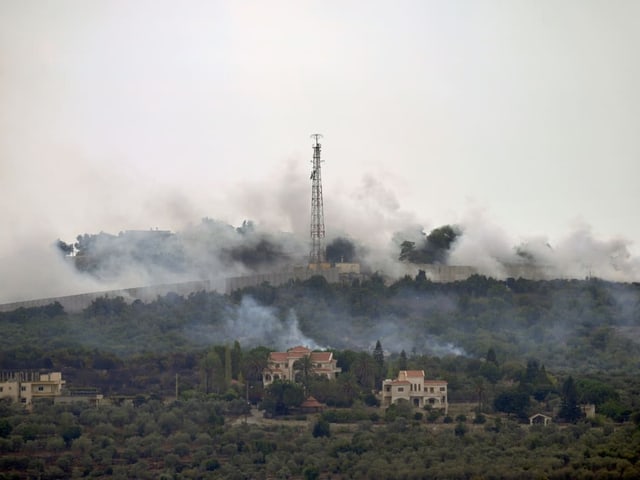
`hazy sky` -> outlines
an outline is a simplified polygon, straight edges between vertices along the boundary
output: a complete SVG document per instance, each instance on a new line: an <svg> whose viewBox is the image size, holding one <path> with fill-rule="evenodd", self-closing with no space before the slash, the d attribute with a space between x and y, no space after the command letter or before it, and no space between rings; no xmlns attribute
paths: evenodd
<svg viewBox="0 0 640 480"><path fill-rule="evenodd" d="M393 231L414 225L430 229L446 223L480 222L501 230L513 245L533 235L557 243L579 229L603 241L621 238L635 256L640 253L639 191L640 163L640 1L322 1L71 1L0 0L0 186L1 192L0 275L6 277L37 248L58 238L71 242L77 234L153 228L177 230L206 216L237 224L248 218L278 229L307 233L309 220L311 133L322 133L326 232L346 232L384 243Z"/></svg>

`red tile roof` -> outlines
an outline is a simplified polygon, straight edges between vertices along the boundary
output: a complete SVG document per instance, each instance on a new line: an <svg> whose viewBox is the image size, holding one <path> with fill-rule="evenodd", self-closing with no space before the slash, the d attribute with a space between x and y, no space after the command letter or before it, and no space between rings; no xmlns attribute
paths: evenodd
<svg viewBox="0 0 640 480"><path fill-rule="evenodd" d="M285 352L271 352L269 355L269 359L273 361L285 362L287 359L287 353Z"/></svg>
<svg viewBox="0 0 640 480"><path fill-rule="evenodd" d="M287 350L288 353L299 353L308 354L312 351L308 348L303 346L297 346Z"/></svg>
<svg viewBox="0 0 640 480"><path fill-rule="evenodd" d="M332 353L330 352L312 352L310 356L312 360L322 362L327 362L331 361L332 357Z"/></svg>
<svg viewBox="0 0 640 480"><path fill-rule="evenodd" d="M316 399L312 396L309 396L301 405L302 408L321 408L325 405L321 403Z"/></svg>

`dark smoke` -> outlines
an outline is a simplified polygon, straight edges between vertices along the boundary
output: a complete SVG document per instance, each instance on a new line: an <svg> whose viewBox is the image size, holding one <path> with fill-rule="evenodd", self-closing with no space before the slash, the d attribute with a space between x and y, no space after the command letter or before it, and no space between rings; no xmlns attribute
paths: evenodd
<svg viewBox="0 0 640 480"><path fill-rule="evenodd" d="M404 240L401 244L401 249L399 257L400 260L418 264L446 264L448 259L450 249L456 240L462 233L459 227L455 226L446 225L439 228L434 229L419 242Z"/></svg>
<svg viewBox="0 0 640 480"><path fill-rule="evenodd" d="M329 243L326 247L326 258L329 263L340 263L344 262L349 263L357 261L356 252L356 248L353 242L346 238L342 237L338 237Z"/></svg>

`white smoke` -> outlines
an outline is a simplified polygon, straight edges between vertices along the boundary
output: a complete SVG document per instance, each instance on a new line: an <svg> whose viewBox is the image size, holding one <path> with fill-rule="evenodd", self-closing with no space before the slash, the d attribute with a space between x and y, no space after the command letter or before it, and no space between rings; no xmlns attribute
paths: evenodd
<svg viewBox="0 0 640 480"><path fill-rule="evenodd" d="M184 334L192 340L198 343L217 344L225 343L230 339L236 340L244 346L265 346L283 351L294 346L301 345L315 350L322 349L314 340L308 337L301 332L295 310L290 310L284 318L280 318L276 309L261 305L251 296L244 296L237 307L229 308L221 324L209 325L191 325Z"/></svg>

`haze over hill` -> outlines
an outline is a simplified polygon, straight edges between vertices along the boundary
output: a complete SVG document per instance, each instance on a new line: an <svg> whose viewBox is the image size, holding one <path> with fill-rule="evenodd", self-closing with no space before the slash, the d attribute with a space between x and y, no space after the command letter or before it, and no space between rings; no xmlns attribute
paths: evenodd
<svg viewBox="0 0 640 480"><path fill-rule="evenodd" d="M352 239L365 262L392 275L403 273L397 260L400 240L420 241L422 233L450 223L465 231L450 252L448 263L479 266L484 273L499 272L500 261L520 260L514 249L523 245L541 263L554 265L560 276L596 276L619 280L638 280L640 224L637 220L640 143L638 139L640 60L634 48L640 43L637 2L524 3L408 1L399 6L373 0L364 11L359 1L313 6L292 2L227 4L196 2L187 8L162 0L150 4L119 2L101 4L66 0L54 4L9 0L0 4L0 179L2 228L0 232L0 302L60 295L192 277L193 273L220 276L242 272L244 267L201 257L205 249L226 249L226 233L208 247L192 236L192 271L124 268L119 275L100 280L76 273L51 245L58 239L73 243L77 235L157 228L183 235L198 229L204 217L238 228L246 218L295 253L308 251L310 133L323 133L323 181L327 235Z"/></svg>
<svg viewBox="0 0 640 480"><path fill-rule="evenodd" d="M41 254L26 263L34 268L24 269L25 262L15 262L15 272L5 274L2 302L132 287L203 280L222 291L225 278L291 269L294 265L305 265L308 260L308 238L290 233L271 232L246 220L239 228L206 218L199 223L176 233L158 230L121 232L116 235L104 233L78 235L77 242L52 242L47 249L38 246L24 255ZM473 266L479 273L497 278L508 277L506 266L511 264L542 266L548 278L583 278L591 276L617 281L637 281L640 277L639 260L631 256L625 242L619 239L601 240L594 237L587 227L577 229L555 246L550 245L545 238L533 238L518 245L509 244L508 237L498 228L476 219L468 224L456 225L457 234L449 245L436 247L429 244L435 230L428 234L418 226L391 233L387 245L379 245L349 236L331 236L326 240L330 261L358 262L369 272L378 271L392 278L415 274L421 263ZM413 263L401 260L403 248L410 242L414 251L431 252L431 256L417 256ZM74 253L66 257L63 250Z"/></svg>

